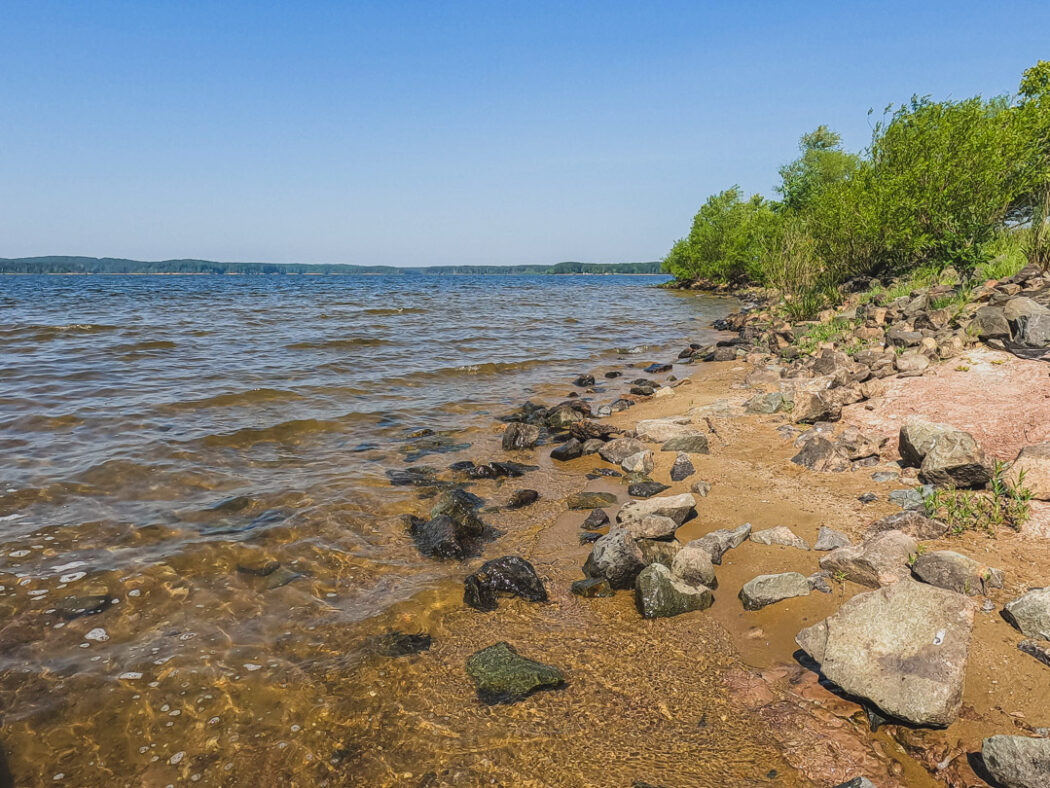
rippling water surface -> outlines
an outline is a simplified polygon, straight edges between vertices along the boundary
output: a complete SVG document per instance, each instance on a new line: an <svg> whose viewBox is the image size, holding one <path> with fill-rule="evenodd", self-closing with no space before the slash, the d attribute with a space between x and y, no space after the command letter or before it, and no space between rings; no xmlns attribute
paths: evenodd
<svg viewBox="0 0 1050 788"><path fill-rule="evenodd" d="M397 516L420 509L419 491L389 486L386 470L420 463L438 467L498 450L495 416L557 384L563 396L573 375L617 364L663 359L656 349L703 336L708 321L728 310L725 303L693 294L653 289L654 277L128 277L0 277L0 693L2 746L20 784L161 785L189 782L236 785L353 783L356 751L339 728L361 710L339 694L367 658L370 635L396 625L427 628L428 600L456 569L418 556ZM570 482L547 462L528 484L554 496ZM476 488L487 500L501 497L501 486L487 481Z"/></svg>

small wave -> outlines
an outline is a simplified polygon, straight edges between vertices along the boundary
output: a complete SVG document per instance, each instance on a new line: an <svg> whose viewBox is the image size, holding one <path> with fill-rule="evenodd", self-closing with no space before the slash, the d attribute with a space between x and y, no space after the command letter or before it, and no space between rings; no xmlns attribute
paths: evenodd
<svg viewBox="0 0 1050 788"><path fill-rule="evenodd" d="M371 420L372 415L352 413L335 420L315 419L295 419L281 422L265 427L251 427L239 429L232 432L208 435L203 440L204 445L212 447L247 448L260 443L279 443L294 444L305 438L319 434L345 432L351 422Z"/></svg>
<svg viewBox="0 0 1050 788"><path fill-rule="evenodd" d="M288 350L335 350L359 347L379 346L389 344L389 340L369 337L307 341L292 343L285 346Z"/></svg>
<svg viewBox="0 0 1050 788"><path fill-rule="evenodd" d="M195 400L170 403L169 407L181 410L245 406L263 403L301 400L306 398L295 392L281 389L258 388L241 391L231 392Z"/></svg>
<svg viewBox="0 0 1050 788"><path fill-rule="evenodd" d="M73 336L97 334L103 332L120 330L121 326L104 324L74 323L61 325L31 324L4 328L1 333L11 338L24 338L41 341Z"/></svg>
<svg viewBox="0 0 1050 788"><path fill-rule="evenodd" d="M168 340L143 340L145 341L124 344L115 346L110 349L111 352L123 354L175 349L178 346L176 342Z"/></svg>
<svg viewBox="0 0 1050 788"><path fill-rule="evenodd" d="M421 371L398 377L385 379L383 383L389 386L406 385L404 386L421 385L428 381L436 381L468 377L484 377L524 371L538 367L561 363L577 363L588 359L534 359L512 362L489 362Z"/></svg>
<svg viewBox="0 0 1050 788"><path fill-rule="evenodd" d="M381 316L387 316L405 314L423 314L427 312L427 309L419 307L400 307L398 308L372 308L364 309L362 314Z"/></svg>

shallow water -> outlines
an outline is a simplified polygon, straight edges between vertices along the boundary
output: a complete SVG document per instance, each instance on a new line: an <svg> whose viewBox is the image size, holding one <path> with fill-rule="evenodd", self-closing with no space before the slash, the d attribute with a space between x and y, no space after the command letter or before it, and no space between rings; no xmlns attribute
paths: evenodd
<svg viewBox="0 0 1050 788"><path fill-rule="evenodd" d="M364 690L365 677L385 676L391 659L375 657L374 636L390 628L432 632L439 655L445 616L457 614L463 567L419 557L398 516L427 509L419 490L388 485L390 468L499 457L496 416L537 393L566 395L575 374L666 358L657 349L711 336L705 325L731 308L727 301L652 288L652 277L9 277L0 279L0 698L3 711L0 739L18 784L124 785L211 784L410 784L433 768L407 779L376 753L407 744L397 731L370 732L367 724L407 702L439 710L447 700L401 697L405 675L377 690ZM547 501L532 512L492 515L505 534L494 551L526 550L541 523L561 510L552 502L580 484L546 462L522 480L477 482L472 489L496 505L518 487L539 488ZM439 665L457 677L447 696L461 697L463 640L448 654L407 672L418 680ZM622 379L594 397L608 402L625 386Z"/></svg>

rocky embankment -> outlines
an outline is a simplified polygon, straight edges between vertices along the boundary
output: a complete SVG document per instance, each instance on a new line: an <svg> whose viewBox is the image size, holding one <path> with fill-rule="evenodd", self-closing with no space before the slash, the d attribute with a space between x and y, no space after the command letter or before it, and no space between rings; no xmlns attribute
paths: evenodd
<svg viewBox="0 0 1050 788"><path fill-rule="evenodd" d="M781 606L814 595L821 599L819 620L794 620L795 660L800 669L819 676L826 705L857 703L873 732L881 726L939 782L950 785L1050 786L1050 730L1018 712L1010 727L992 731L994 715L982 714L974 675L987 676L986 664L1023 672L1044 685L1050 665L1050 599L1044 563L1033 566L1015 558L1023 550L1046 556L1045 533L1025 529L1030 509L1050 500L1050 442L1025 443L1005 458L1000 442L987 448L967 425L936 420L950 402L911 402L909 418L870 420L884 398L905 398L914 378L942 379L952 362L960 376L986 348L1036 360L1050 345L1050 280L1029 268L1007 281L986 283L961 304L951 287L931 287L887 302L848 300L844 308L809 324L788 324L757 304L731 317L720 326L737 334L713 346L685 348L673 364L653 363L624 395L598 406L599 385L589 373L572 381L579 391L553 408L529 403L507 416L501 447L511 453L545 452L563 468L589 457L591 480L621 480L628 497L595 489L568 498L566 508L580 514L580 543L591 547L571 591L591 603L629 592L639 616L648 619L710 614L717 597L731 596L743 617ZM705 516L703 501L712 489L696 472L715 453L729 459L735 442L752 424L769 423L793 449L785 463L819 486L823 477L862 475L878 484L897 484L884 500L874 491L859 495L860 503L890 507L891 512L845 528L824 524L809 540L787 525L716 527L688 540ZM410 518L409 528L423 554L437 558L464 558L497 536L481 520L481 499L455 485L441 493L426 517ZM471 656L465 668L484 703L518 702L538 689L562 687L574 677L522 654L511 643L497 642ZM508 596L542 604L549 594L533 565L519 555L488 561L464 580L464 604L491 612ZM735 396L691 408L689 380L670 374L707 361L745 365ZM743 582L718 583L726 562L747 543L778 551L781 572L756 572ZM898 772L866 773L860 762L827 768L795 763L815 784L832 785L826 775L846 769L855 773L840 786L904 784ZM537 466L499 460L455 469L471 478L520 475ZM629 421L629 407L674 402L659 416ZM528 506L539 497L533 490L519 490L507 506ZM1044 398L1050 398L1046 372L1035 360L1017 363L1037 366ZM999 556L989 541L1021 538ZM668 484L653 479L654 469L669 466ZM987 535L978 553L975 530ZM1050 422L1034 425L1047 437ZM836 524L836 511L821 517Z"/></svg>

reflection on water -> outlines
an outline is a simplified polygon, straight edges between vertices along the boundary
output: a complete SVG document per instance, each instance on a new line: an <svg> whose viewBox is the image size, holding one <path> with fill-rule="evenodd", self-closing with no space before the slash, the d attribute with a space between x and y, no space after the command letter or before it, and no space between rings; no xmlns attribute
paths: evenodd
<svg viewBox="0 0 1050 788"><path fill-rule="evenodd" d="M626 358L649 362L644 349L697 338L728 305L696 295L648 289L648 277L483 277L10 277L0 279L0 623L0 739L19 784L121 785L454 784L489 778L529 785L538 753L563 740L562 753L550 753L550 784L582 784L572 764L603 734L600 703L618 704L613 688L570 686L578 727L529 731L528 718L555 698L500 713L478 706L462 678L462 659L494 634L459 609L461 567L420 558L399 517L428 508L427 490L389 486L384 471L417 463L435 466L443 481L463 480L445 468L455 460L498 457L494 416L527 397L564 395L546 385ZM471 489L497 506L523 485L542 491L543 501L525 512L491 512L486 517L505 534L493 551L530 553L540 528L560 511L556 499L580 483L544 463L522 480L476 482ZM587 662L565 642L565 628L594 613L558 593L549 609L525 610L500 623L571 666ZM432 634L431 651L395 658L376 652L375 635L391 629ZM462 732L475 724L491 727L485 755ZM629 666L606 666L604 672L631 682ZM626 629L645 627L625 615Z"/></svg>

